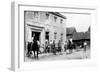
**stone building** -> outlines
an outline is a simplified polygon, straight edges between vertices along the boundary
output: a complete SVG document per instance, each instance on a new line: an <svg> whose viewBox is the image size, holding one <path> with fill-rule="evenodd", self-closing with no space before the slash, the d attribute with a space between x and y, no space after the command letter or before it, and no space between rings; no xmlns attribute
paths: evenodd
<svg viewBox="0 0 100 73"><path fill-rule="evenodd" d="M48 41L52 40L51 41L55 40L56 44L60 39L62 43L63 44L66 40L66 25L65 20L66 22L66 17L61 14L57 12L51 12L37 11L24 11L24 14L25 18L24 16L25 20L24 18L25 28L25 42L27 45L27 42L31 42L32 40L33 34L35 34L35 38L36 36L42 45L44 44L45 46L45 41L48 40Z"/></svg>

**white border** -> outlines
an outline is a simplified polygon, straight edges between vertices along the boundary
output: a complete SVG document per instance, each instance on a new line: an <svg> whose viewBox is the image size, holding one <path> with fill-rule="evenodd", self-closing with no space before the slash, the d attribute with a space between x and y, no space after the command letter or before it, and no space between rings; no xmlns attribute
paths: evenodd
<svg viewBox="0 0 100 73"><path fill-rule="evenodd" d="M79 67L92 66L96 65L97 56L96 51L97 53L97 50L93 44L94 44L95 40L94 36L96 20L96 8L94 7L79 6L75 5L66 5L66 7L52 6L46 6L34 5L31 3L27 4L29 3L25 4L27 3L21 3L15 2L13 3L12 4L12 15L13 13L12 22L12 38L13 36L12 41L13 39L12 44L12 61L11 68L16 71L21 70L33 70L38 69L39 71L39 69L58 68L65 67L63 68L75 67ZM92 42L91 45L92 49L91 47L91 59L89 60L69 60L53 61L47 61L39 62L41 61L37 62L24 62L24 47L23 49L24 45L24 37L23 39L24 35L24 10L29 10L44 11L50 11L63 12L67 12L86 14L91 14L92 17L91 28L92 26L91 31L92 29L91 33L92 31L91 38L92 38L91 41Z"/></svg>

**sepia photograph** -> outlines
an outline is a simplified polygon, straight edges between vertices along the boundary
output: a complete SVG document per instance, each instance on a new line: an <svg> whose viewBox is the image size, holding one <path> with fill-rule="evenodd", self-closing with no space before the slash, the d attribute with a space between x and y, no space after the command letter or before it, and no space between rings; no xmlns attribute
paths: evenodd
<svg viewBox="0 0 100 73"><path fill-rule="evenodd" d="M89 13L84 13L66 12L57 12L43 11L39 11L25 10L24 13L24 61L27 62L42 61L46 61L63 60L77 60L90 59L91 57L90 53L91 53L91 35L91 14Z"/></svg>

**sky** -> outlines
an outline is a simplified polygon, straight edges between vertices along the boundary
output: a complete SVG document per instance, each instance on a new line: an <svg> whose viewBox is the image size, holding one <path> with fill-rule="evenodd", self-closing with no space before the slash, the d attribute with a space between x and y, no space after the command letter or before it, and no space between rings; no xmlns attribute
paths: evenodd
<svg viewBox="0 0 100 73"><path fill-rule="evenodd" d="M66 18L66 27L69 27L67 28L71 27L75 27L77 32L84 32L88 30L88 29L91 24L91 15L85 14L72 14L64 13L60 13L65 16L66 16L67 20Z"/></svg>

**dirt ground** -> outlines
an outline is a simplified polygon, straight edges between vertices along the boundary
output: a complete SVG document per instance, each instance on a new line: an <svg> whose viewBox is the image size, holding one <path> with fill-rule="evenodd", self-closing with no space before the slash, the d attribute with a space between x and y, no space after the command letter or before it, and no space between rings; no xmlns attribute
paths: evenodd
<svg viewBox="0 0 100 73"><path fill-rule="evenodd" d="M34 58L33 55L30 57L25 57L25 62L38 61L44 61L57 60L72 60L77 59L75 60L80 59L89 59L90 57L90 52L89 48L86 52L82 49L77 51L75 50L74 49L72 53L68 53L68 51L66 52L58 53L55 55L52 54L54 53L47 53L39 54L39 58L37 59Z"/></svg>

